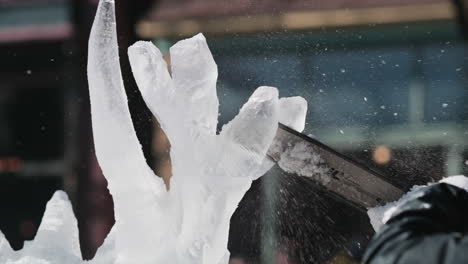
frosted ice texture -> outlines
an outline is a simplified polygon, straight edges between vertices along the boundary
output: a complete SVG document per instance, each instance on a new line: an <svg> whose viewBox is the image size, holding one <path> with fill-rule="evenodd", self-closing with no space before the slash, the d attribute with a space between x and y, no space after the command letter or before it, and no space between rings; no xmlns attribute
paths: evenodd
<svg viewBox="0 0 468 264"><path fill-rule="evenodd" d="M129 49L129 56L134 76L146 103L160 123L171 143L172 178L170 192L166 191L163 181L154 175L151 169L147 166L132 124L120 72L112 2L104 1L98 12L90 39L88 68L94 135L98 161L109 183L109 189L114 199L116 222L114 226L116 263L226 263L228 258L227 243L230 218L240 200L251 184L253 173L263 158L276 132L278 119L278 93L275 88L263 87L257 89L235 119L222 128L221 134L216 135L218 111L218 101L216 91L217 68L202 34L182 41L171 47L172 77L159 50L150 42L138 42Z"/></svg>
<svg viewBox="0 0 468 264"><path fill-rule="evenodd" d="M4 236L0 232L0 263L13 264L39 264L82 263L78 235L77 223L72 210L70 202L65 193L58 190L47 204L43 219L34 241L25 241L24 248L20 251L12 251Z"/></svg>
<svg viewBox="0 0 468 264"><path fill-rule="evenodd" d="M260 87L252 95L234 119L222 128L220 135L216 134L218 111L218 100L216 92L217 68L205 39L201 34L179 42L171 48L171 75L159 50L151 42L138 42L129 48L129 56L135 79L146 103L160 123L171 143L172 177L170 191L166 191L164 183L147 165L133 127L120 70L116 32L114 2L110 0L101 0L98 9L89 40L88 73L93 130L96 154L114 201L116 222L111 232L91 263L100 264L161 263L202 264L219 264L228 262L229 256L227 245L230 219L239 202L250 186L253 179L260 177L265 169L265 155L276 133L278 119L294 128L303 130L306 107L305 100L297 97L279 100L277 88ZM0 232L0 263L26 263L82 263L78 239L77 223L65 193L57 192L48 204L41 226L35 240L26 244L23 250L14 253Z"/></svg>
<svg viewBox="0 0 468 264"><path fill-rule="evenodd" d="M407 201L419 197L424 194L424 189L432 184L427 185L415 186L407 193L402 196L399 200L385 204L387 205L371 208L367 211L371 224L377 233L383 225L390 219L397 208L401 205ZM468 191L468 178L462 175L458 175L454 176L447 177L439 181L439 182L453 185Z"/></svg>
<svg viewBox="0 0 468 264"><path fill-rule="evenodd" d="M280 98L279 103L280 110L279 115L279 121L283 124L299 132L303 131L305 126L305 122L307 111L307 102L304 98L299 96L294 97Z"/></svg>

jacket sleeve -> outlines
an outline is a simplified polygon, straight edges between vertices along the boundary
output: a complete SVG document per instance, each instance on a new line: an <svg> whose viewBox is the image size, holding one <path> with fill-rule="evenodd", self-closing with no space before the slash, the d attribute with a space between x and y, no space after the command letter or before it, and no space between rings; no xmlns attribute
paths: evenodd
<svg viewBox="0 0 468 264"><path fill-rule="evenodd" d="M363 258L363 263L370 264L385 264L396 263L400 264L413 263L436 264L453 263L468 263L468 236L464 236L468 230L468 192L455 186L443 183L439 183L431 186L425 190L423 195L415 199L408 201L400 206L390 219L375 236L368 247Z"/></svg>

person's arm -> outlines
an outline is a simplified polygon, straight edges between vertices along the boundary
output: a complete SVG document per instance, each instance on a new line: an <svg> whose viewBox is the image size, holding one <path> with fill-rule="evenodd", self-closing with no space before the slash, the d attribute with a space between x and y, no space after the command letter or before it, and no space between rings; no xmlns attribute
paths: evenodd
<svg viewBox="0 0 468 264"><path fill-rule="evenodd" d="M439 264L448 263L468 263L468 237L464 235L468 230L468 192L460 188L444 183L439 183L428 188L422 196L406 202L400 206L390 219L374 237L364 255L363 262L367 264L400 263L421 263L430 264L435 263Z"/></svg>

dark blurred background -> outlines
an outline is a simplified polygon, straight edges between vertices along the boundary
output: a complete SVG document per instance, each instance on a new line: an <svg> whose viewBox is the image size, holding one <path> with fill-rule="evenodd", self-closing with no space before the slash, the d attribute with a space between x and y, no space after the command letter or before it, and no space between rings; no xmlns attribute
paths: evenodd
<svg viewBox="0 0 468 264"><path fill-rule="evenodd" d="M305 133L384 173L404 188L437 180L444 176L468 173L468 54L454 3L447 0L338 0L318 1L296 0L290 1L268 0L116 0L116 4L122 69L134 123L148 162L158 174L168 180L170 171L166 150L168 143L140 96L130 71L125 49L138 39L152 40L167 56L169 47L179 40L203 31L219 68L220 126L231 119L255 88L262 85L279 87L281 96L301 95L307 99L309 108ZM64 189L70 196L78 219L83 256L91 258L113 224L112 200L93 153L86 73L87 40L98 0L0 0L0 228L15 249L21 248L24 240L32 239L40 223L45 205L55 190Z"/></svg>

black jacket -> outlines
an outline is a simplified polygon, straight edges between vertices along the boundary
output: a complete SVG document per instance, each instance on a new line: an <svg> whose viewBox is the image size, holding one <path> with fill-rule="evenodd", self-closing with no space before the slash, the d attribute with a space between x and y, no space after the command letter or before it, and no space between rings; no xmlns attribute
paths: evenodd
<svg viewBox="0 0 468 264"><path fill-rule="evenodd" d="M364 255L363 263L369 264L412 263L436 264L455 263L468 263L468 236L464 236L468 230L468 192L460 188L444 183L439 183L427 188L421 197L406 202L399 207L393 216L374 237Z"/></svg>

